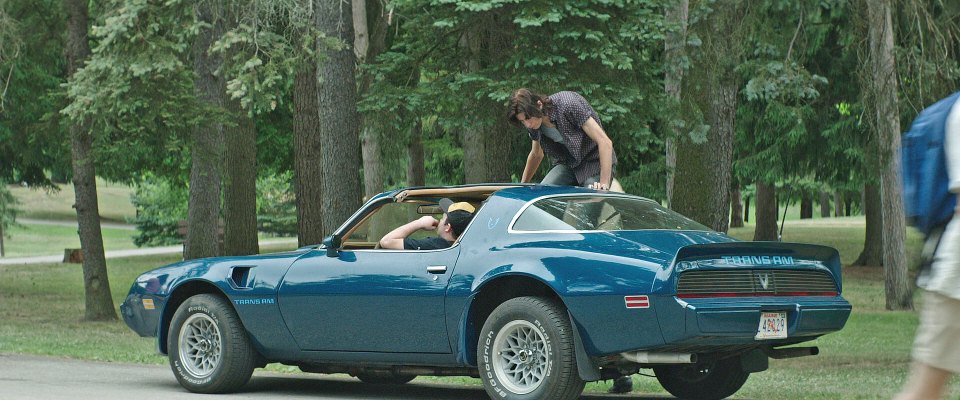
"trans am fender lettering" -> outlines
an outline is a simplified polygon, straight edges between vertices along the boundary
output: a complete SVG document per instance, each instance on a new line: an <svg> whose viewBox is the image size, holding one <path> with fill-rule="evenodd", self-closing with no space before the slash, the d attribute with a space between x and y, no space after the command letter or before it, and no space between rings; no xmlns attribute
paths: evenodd
<svg viewBox="0 0 960 400"><path fill-rule="evenodd" d="M276 300L272 298L257 298L255 299L237 299L233 300L234 304L239 305L257 305L276 304Z"/></svg>

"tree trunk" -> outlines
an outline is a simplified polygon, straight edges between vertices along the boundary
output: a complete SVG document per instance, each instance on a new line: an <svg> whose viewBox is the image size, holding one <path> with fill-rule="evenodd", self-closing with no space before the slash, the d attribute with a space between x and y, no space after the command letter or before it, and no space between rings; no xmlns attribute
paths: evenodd
<svg viewBox="0 0 960 400"><path fill-rule="evenodd" d="M368 4L375 7L374 13L367 13L367 0L352 0L352 14L354 26L354 51L358 65L374 62L379 55L385 49L386 21L381 11L379 2L372 1ZM366 116L361 115L360 125L364 184L364 199L368 199L384 190L384 178L380 147L381 133L374 124L370 124ZM360 71L361 81L359 85L358 93L361 97L368 92L373 78L371 74ZM376 16L372 21L372 27L368 23L368 14Z"/></svg>
<svg viewBox="0 0 960 400"><path fill-rule="evenodd" d="M744 215L744 222L749 222L750 210L750 204L751 196L748 196L745 198L744 205L745 203L743 217Z"/></svg>
<svg viewBox="0 0 960 400"><path fill-rule="evenodd" d="M297 207L298 237L299 246L320 244L324 237L322 194L323 173L319 114L318 107L317 71L315 66L309 66L300 70L294 78L293 97L294 112L293 121L294 145L295 191Z"/></svg>
<svg viewBox="0 0 960 400"><path fill-rule="evenodd" d="M511 175L509 158L512 153L512 141L505 133L514 130L502 116L502 105L484 98L480 100L467 100L474 103L467 106L477 112L479 120L494 121L494 125L472 126L464 129L463 145L465 182L472 183L509 181ZM467 73L476 72L488 65L497 63L513 52L512 35L512 21L505 17L501 11L486 13L484 22L469 29L460 42L460 47L470 55L463 60L462 70Z"/></svg>
<svg viewBox="0 0 960 400"><path fill-rule="evenodd" d="M775 187L757 182L756 187L756 227L753 240L760 241L774 241L778 240L778 205Z"/></svg>
<svg viewBox="0 0 960 400"><path fill-rule="evenodd" d="M834 213L835 217L844 217L843 209L844 201L842 193L840 190L835 190L834 195Z"/></svg>
<svg viewBox="0 0 960 400"><path fill-rule="evenodd" d="M408 149L409 162L407 169L407 186L412 187L425 185L425 174L424 151L422 140L422 120L417 118L411 133Z"/></svg>
<svg viewBox="0 0 960 400"><path fill-rule="evenodd" d="M852 192L849 192L845 194L844 199L844 215L848 217L853 215L852 214L852 202L854 197Z"/></svg>
<svg viewBox="0 0 960 400"><path fill-rule="evenodd" d="M881 210L883 226L883 260L885 276L886 309L891 310L907 310L913 308L910 282L908 278L904 244L905 230L900 172L900 125L898 108L897 83L894 49L893 27L889 0L876 0L867 2L869 41L867 76L869 100L865 102L873 114L871 119L876 130L880 150L879 159L881 183Z"/></svg>
<svg viewBox="0 0 960 400"><path fill-rule="evenodd" d="M687 37L687 26L689 14L689 0L679 0L665 7L665 23L674 28L666 32L664 40L664 64L665 70L664 85L667 98L673 100L678 116L684 70L684 56ZM672 203L676 163L676 146L675 139L681 134L675 125L671 124L665 141L666 155L666 189L667 207L672 209Z"/></svg>
<svg viewBox="0 0 960 400"><path fill-rule="evenodd" d="M4 236L5 234L2 220L0 220L0 257L5 257L5 250L4 241L5 237ZM0 215L0 218L2 218L2 215Z"/></svg>
<svg viewBox="0 0 960 400"><path fill-rule="evenodd" d="M864 186L864 206L866 227L864 247L857 259L852 265L876 266L883 266L883 223L882 208L879 187L873 184L868 184Z"/></svg>
<svg viewBox="0 0 960 400"><path fill-rule="evenodd" d="M739 185L735 185L730 193L731 199L731 210L730 227L733 228L743 227L743 206L741 190Z"/></svg>
<svg viewBox="0 0 960 400"><path fill-rule="evenodd" d="M190 259L217 256L223 253L219 239L221 204L221 175L223 163L224 141L223 125L212 122L203 122L194 129L192 145L192 161L189 192L188 211L188 227L184 245L184 259ZM222 107L221 99L225 87L222 80L215 75L222 63L219 57L211 54L209 50L211 46L223 33L222 8L210 2L197 2L197 19L211 26L201 30L193 44L195 87L197 98L215 107Z"/></svg>
<svg viewBox="0 0 960 400"><path fill-rule="evenodd" d="M99 212L93 149L93 136L88 123L84 122L78 123L74 122L69 127L72 149L73 184L75 191L75 202L81 247L84 256L83 263L83 273L85 297L85 307L84 320L91 321L113 320L117 318L110 289L104 251ZM88 3L83 0L68 0L64 3L68 17L66 50L67 72L68 77L72 77L90 55L88 40Z"/></svg>
<svg viewBox="0 0 960 400"><path fill-rule="evenodd" d="M364 200L371 198L384 190L384 182L383 171L380 154L379 133L367 126L364 126L361 142L362 142L362 157L364 184Z"/></svg>
<svg viewBox="0 0 960 400"><path fill-rule="evenodd" d="M317 86L319 98L319 121L320 135L323 145L321 149L323 170L322 192L323 224L325 234L331 233L349 218L359 207L363 192L360 180L355 178L361 171L361 152L358 133L357 90L355 74L355 58L352 45L354 37L352 14L352 8L342 6L339 2L315 1L318 31L330 38L337 38L349 44L339 49L322 48L317 51L324 55L318 63L318 73L322 80Z"/></svg>
<svg viewBox="0 0 960 400"><path fill-rule="evenodd" d="M729 1L715 8L708 21L700 26L703 31L700 37L704 39L702 50L695 60L697 85L689 84L684 93L695 99L706 118L704 123L708 128L706 141L696 141L691 138L683 138L677 142L674 182L674 196L670 205L679 212L720 232L726 232L728 228L730 207L729 195L731 176L735 117L736 113L738 85L738 74L735 70L740 58L738 49L743 47L738 38L738 30L741 25L744 7L740 2Z"/></svg>
<svg viewBox="0 0 960 400"><path fill-rule="evenodd" d="M813 219L813 201L812 197L808 194L804 193L801 198L800 219Z"/></svg>
<svg viewBox="0 0 960 400"><path fill-rule="evenodd" d="M256 198L256 180L257 176L256 157L257 148L256 135L256 127L254 121L240 105L239 100L225 98L238 125L225 128L225 144L226 142L224 185L224 255L249 255L259 253L257 231Z"/></svg>
<svg viewBox="0 0 960 400"><path fill-rule="evenodd" d="M821 218L830 218L831 214L830 213L830 197L828 192L822 191L821 190L819 198L820 212Z"/></svg>

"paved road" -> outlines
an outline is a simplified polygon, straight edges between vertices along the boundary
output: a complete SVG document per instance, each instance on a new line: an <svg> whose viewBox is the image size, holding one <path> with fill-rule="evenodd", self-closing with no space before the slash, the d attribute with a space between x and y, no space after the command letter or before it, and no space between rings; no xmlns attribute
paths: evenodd
<svg viewBox="0 0 960 400"><path fill-rule="evenodd" d="M255 399L260 400L293 399L323 400L327 399L440 400L488 400L485 390L478 387L446 385L416 381L398 386L365 384L355 379L340 375L285 374L257 371L242 392L224 396L199 395L186 392L177 382L169 368L165 366L82 361L59 358L0 354L0 399L9 400L140 400L161 399L165 400L198 399ZM634 395L592 395L582 397L590 400L613 399L652 399L665 397L642 397Z"/></svg>
<svg viewBox="0 0 960 400"><path fill-rule="evenodd" d="M104 256L108 259L147 255L166 254L183 253L183 248L181 244L175 246L155 247L124 250L106 251ZM0 265L16 265L29 264L52 263L59 263L63 261L63 253L56 255L4 258L0 258ZM276 238L274 239L264 239L259 242L260 246L279 244L297 244L297 238Z"/></svg>
<svg viewBox="0 0 960 400"><path fill-rule="evenodd" d="M19 217L16 221L17 223L25 225L42 225L55 226L78 227L78 223L76 221L50 220L27 218ZM107 222L101 221L101 228L108 228L126 230L137 230L136 226L132 224Z"/></svg>

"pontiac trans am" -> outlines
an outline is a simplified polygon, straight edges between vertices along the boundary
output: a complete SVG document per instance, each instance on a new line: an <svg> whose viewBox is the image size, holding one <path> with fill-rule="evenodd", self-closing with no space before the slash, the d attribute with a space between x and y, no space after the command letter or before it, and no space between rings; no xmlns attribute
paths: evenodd
<svg viewBox="0 0 960 400"><path fill-rule="evenodd" d="M214 393L239 390L250 378L254 369L276 361L311 373L347 373L369 383L402 384L419 375L480 377L491 399L577 399L587 381L610 379L651 368L662 387L679 398L720 399L735 394L751 374L768 369L768 359L816 355L817 347L795 346L843 328L852 307L843 297L838 251L824 246L770 242L743 242L714 231L642 197L577 188L529 185L471 185L399 189L372 198L322 243L285 253L189 260L145 272L134 283L120 309L126 324L141 336L156 336L160 353L166 354L177 380L190 392ZM473 203L478 211L468 227L451 247L439 250L390 250L378 248L378 239L395 227L423 215L442 215L437 203L442 198Z"/></svg>

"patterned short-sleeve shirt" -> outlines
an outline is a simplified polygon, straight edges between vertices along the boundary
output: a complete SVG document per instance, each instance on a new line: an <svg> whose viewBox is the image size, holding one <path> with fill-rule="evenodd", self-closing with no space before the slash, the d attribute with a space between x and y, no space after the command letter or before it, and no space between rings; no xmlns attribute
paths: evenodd
<svg viewBox="0 0 960 400"><path fill-rule="evenodd" d="M532 130L528 129L528 134L531 140L538 141L545 154L549 157L554 165L562 164L568 166L574 173L580 186L589 178L600 174L599 152L597 143L588 137L582 126L592 117L602 127L602 123L598 115L587 101L580 94L570 91L563 91L554 94L549 97L554 106L549 114L549 118L563 137L563 143L559 143L543 135L543 125L540 129ZM617 160L615 151L612 156L614 166Z"/></svg>

